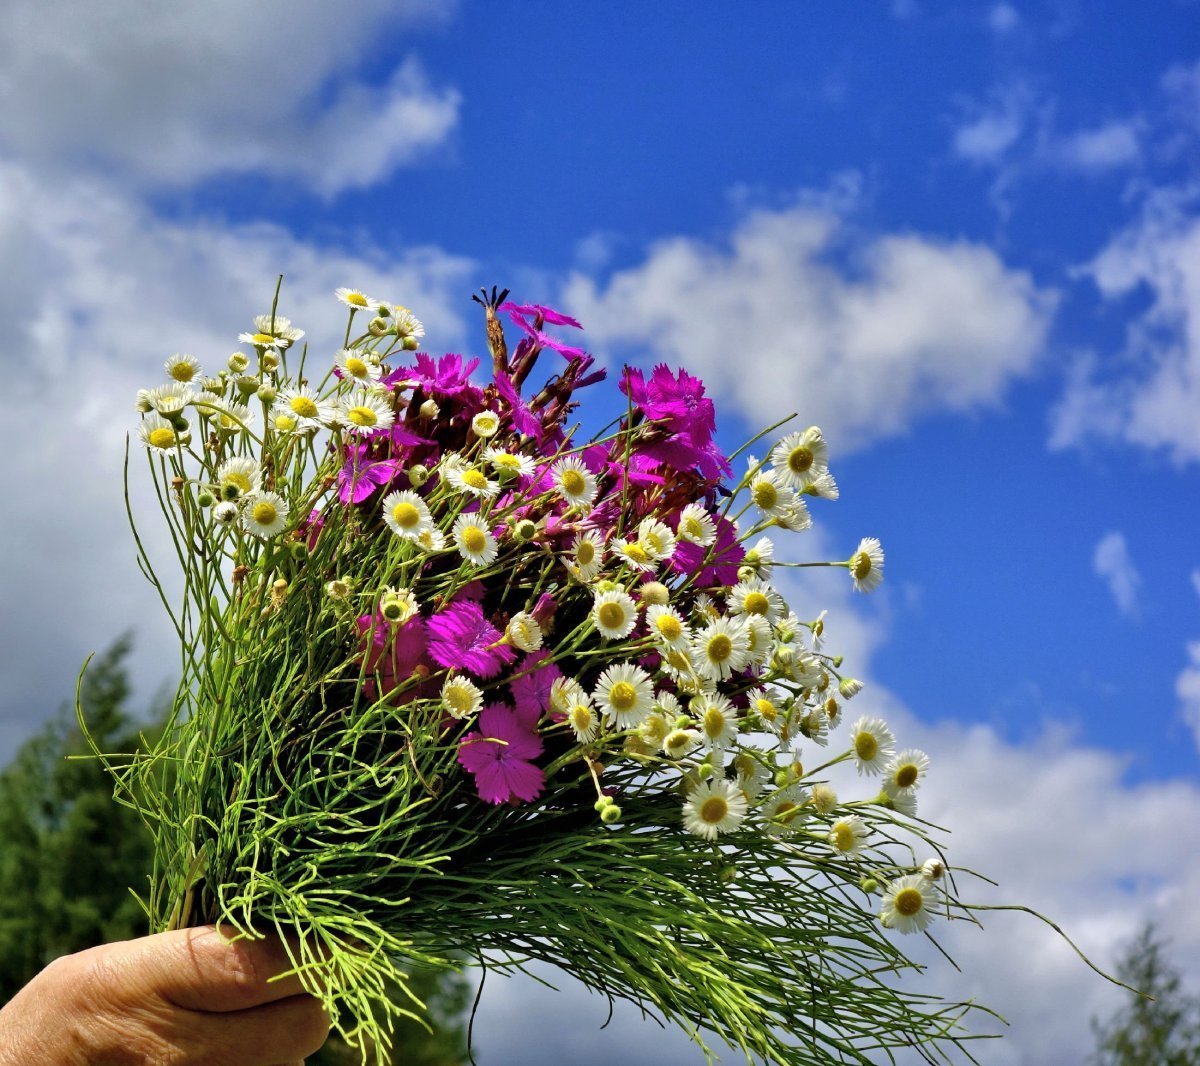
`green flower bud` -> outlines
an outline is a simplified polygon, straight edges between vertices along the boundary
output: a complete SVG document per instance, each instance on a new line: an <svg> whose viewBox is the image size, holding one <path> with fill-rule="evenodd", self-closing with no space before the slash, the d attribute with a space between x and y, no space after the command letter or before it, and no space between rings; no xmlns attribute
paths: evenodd
<svg viewBox="0 0 1200 1066"><path fill-rule="evenodd" d="M277 390L274 385L264 382L258 388L256 394L259 400L269 404L274 402L278 394Z"/></svg>
<svg viewBox="0 0 1200 1066"><path fill-rule="evenodd" d="M189 430L189 422L181 413L178 413L167 416L167 419L173 428L180 433Z"/></svg>
<svg viewBox="0 0 1200 1066"><path fill-rule="evenodd" d="M738 875L738 870L736 865L732 864L727 864L720 869L718 878L721 883L728 884L736 880Z"/></svg>
<svg viewBox="0 0 1200 1066"><path fill-rule="evenodd" d="M642 602L647 604L665 606L669 601L669 590L663 583L655 581L645 583L641 586L639 592Z"/></svg>
<svg viewBox="0 0 1200 1066"><path fill-rule="evenodd" d="M373 317L368 325L368 332L377 337L381 337L387 334L390 329L390 325L387 319L380 316Z"/></svg>
<svg viewBox="0 0 1200 1066"><path fill-rule="evenodd" d="M207 490L203 490L197 495L196 502L202 508L210 508L215 502L215 498L211 492Z"/></svg>
<svg viewBox="0 0 1200 1066"><path fill-rule="evenodd" d="M428 468L420 464L416 464L408 469L407 475L413 488L418 488L424 485L428 481L429 475Z"/></svg>
<svg viewBox="0 0 1200 1066"><path fill-rule="evenodd" d="M419 406L419 414L422 418L431 419L437 418L440 413L440 407L433 399L427 399Z"/></svg>
<svg viewBox="0 0 1200 1066"><path fill-rule="evenodd" d="M611 797L607 795L601 795L594 803L594 810L601 813L608 807L614 803Z"/></svg>
<svg viewBox="0 0 1200 1066"><path fill-rule="evenodd" d="M226 364L231 372L240 374L246 370L249 365L249 361L246 355L241 352L234 352L229 357Z"/></svg>
<svg viewBox="0 0 1200 1066"><path fill-rule="evenodd" d="M237 485L231 482L225 482L220 488L221 498L226 501L236 501L241 495L241 490Z"/></svg>
<svg viewBox="0 0 1200 1066"><path fill-rule="evenodd" d="M526 542L530 541L537 535L537 525L531 519L521 519L514 525L514 532L516 539Z"/></svg>
<svg viewBox="0 0 1200 1066"><path fill-rule="evenodd" d="M601 820L605 824L614 824L620 820L622 813L620 807L611 801L600 813Z"/></svg>
<svg viewBox="0 0 1200 1066"><path fill-rule="evenodd" d="M419 338L410 335L404 338L402 343L403 349L413 351L419 347Z"/></svg>
<svg viewBox="0 0 1200 1066"><path fill-rule="evenodd" d="M278 369L279 363L279 357L274 351L266 350L261 353L259 360L260 369L264 372L269 373L273 373Z"/></svg>
<svg viewBox="0 0 1200 1066"><path fill-rule="evenodd" d="M875 894L879 889L879 882L873 877L863 877L859 883L861 890L868 894Z"/></svg>
<svg viewBox="0 0 1200 1066"><path fill-rule="evenodd" d="M288 551L292 558L298 561L301 561L307 558L309 554L309 550L306 544L301 541L293 541L289 544Z"/></svg>

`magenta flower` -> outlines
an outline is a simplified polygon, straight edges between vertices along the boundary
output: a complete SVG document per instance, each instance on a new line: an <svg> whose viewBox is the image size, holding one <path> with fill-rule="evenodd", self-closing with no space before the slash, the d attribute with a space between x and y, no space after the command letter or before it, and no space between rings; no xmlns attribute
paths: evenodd
<svg viewBox="0 0 1200 1066"><path fill-rule="evenodd" d="M710 547L705 548L690 542L680 541L670 561L671 568L684 573L693 573L699 568L696 583L701 587L716 584L731 586L737 583L738 567L746 553L738 542L735 528L731 522L723 516L715 516L716 540Z"/></svg>
<svg viewBox="0 0 1200 1066"><path fill-rule="evenodd" d="M346 460L337 479L340 500L344 503L361 503L379 488L388 485L404 468L403 461L391 459L379 461L369 458L369 445L361 444L347 450Z"/></svg>
<svg viewBox="0 0 1200 1066"><path fill-rule="evenodd" d="M514 323L539 347L555 350L568 359L586 357L586 352L581 348L567 344L544 332L541 328L542 322L582 328L576 320L553 310L539 305L517 305L510 302L503 303L500 309L507 312ZM535 321L529 322L531 316Z"/></svg>
<svg viewBox="0 0 1200 1066"><path fill-rule="evenodd" d="M543 771L530 761L542 753L543 745L540 736L521 721L515 711L503 704L490 704L483 709L478 720L479 730L469 733L461 742L458 754L458 762L475 777L476 788L481 799L494 805L514 800L531 801L540 794L544 783Z"/></svg>
<svg viewBox="0 0 1200 1066"><path fill-rule="evenodd" d="M416 381L431 396L455 396L465 391L478 392L470 383L470 374L478 367L479 359L472 359L464 362L462 356L449 352L437 360L422 352L415 355L416 366L397 368L383 378L383 384L390 385L403 381Z"/></svg>
<svg viewBox="0 0 1200 1066"><path fill-rule="evenodd" d="M555 680L563 676L556 664L539 665L549 658L549 651L542 650L526 657L520 669L530 671L512 681L510 686L519 718L533 727L549 707L550 690Z"/></svg>
<svg viewBox="0 0 1200 1066"><path fill-rule="evenodd" d="M711 399L706 397L703 382L681 369L674 375L664 363L654 368L648 383L640 369L626 366L620 387L647 420L656 423L660 438L639 446L643 454L681 470L692 470L698 466L704 477L716 479L731 472L729 462L711 439L715 428L715 408Z"/></svg>
<svg viewBox="0 0 1200 1066"><path fill-rule="evenodd" d="M499 643L503 634L485 618L481 606L476 602L459 600L431 617L426 624L429 641L429 656L440 665L469 671L481 678L493 677L504 664L512 662L516 654L510 646Z"/></svg>
<svg viewBox="0 0 1200 1066"><path fill-rule="evenodd" d="M370 699L378 698L374 677L378 673L382 693L386 695L423 669L429 671L424 659L426 648L426 633L419 617L414 617L402 626L394 627L380 615L374 613L357 618L357 626L366 660L364 690Z"/></svg>
<svg viewBox="0 0 1200 1066"><path fill-rule="evenodd" d="M518 316L526 318L540 319L544 322L556 325L566 325L576 328L582 329L581 325L576 319L543 305L532 304L521 305L508 301L501 305L500 310L506 311L514 319Z"/></svg>

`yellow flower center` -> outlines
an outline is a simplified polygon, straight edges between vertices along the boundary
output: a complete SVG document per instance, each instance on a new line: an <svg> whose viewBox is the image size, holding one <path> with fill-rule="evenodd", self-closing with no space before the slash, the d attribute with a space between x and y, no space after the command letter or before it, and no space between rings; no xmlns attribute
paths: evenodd
<svg viewBox="0 0 1200 1066"><path fill-rule="evenodd" d="M609 701L614 710L622 713L631 711L637 704L637 692L634 686L626 681L619 681L611 687L609 694Z"/></svg>
<svg viewBox="0 0 1200 1066"><path fill-rule="evenodd" d="M778 718L778 710L771 701L760 697L756 702L756 708L760 716L765 722L772 723Z"/></svg>
<svg viewBox="0 0 1200 1066"><path fill-rule="evenodd" d="M667 728L666 720L660 715L654 714L643 725L641 730L642 734L646 739L657 743L662 741L666 734Z"/></svg>
<svg viewBox="0 0 1200 1066"><path fill-rule="evenodd" d="M705 800L698 812L699 819L709 825L716 825L726 818L729 811L728 801L719 796L712 796Z"/></svg>
<svg viewBox="0 0 1200 1066"><path fill-rule="evenodd" d="M405 529L412 529L420 523L421 516L418 508L410 502L405 501L399 503L393 508L392 516L397 525Z"/></svg>
<svg viewBox="0 0 1200 1066"><path fill-rule="evenodd" d="M704 528L702 522L694 516L689 516L684 523L684 528L687 535L692 538L697 539L701 539L704 535Z"/></svg>
<svg viewBox="0 0 1200 1066"><path fill-rule="evenodd" d="M656 625L660 633L669 641L676 641L682 636L682 627L678 618L671 614L664 613L656 620Z"/></svg>
<svg viewBox="0 0 1200 1066"><path fill-rule="evenodd" d="M494 415L487 415L481 414L475 418L475 427L484 433L494 432L498 425L498 422Z"/></svg>
<svg viewBox="0 0 1200 1066"><path fill-rule="evenodd" d="M244 473L237 471L226 472L223 478L223 483L235 485L241 494L243 494L251 492L252 484L250 478Z"/></svg>
<svg viewBox="0 0 1200 1066"><path fill-rule="evenodd" d="M345 361L345 369L353 376L359 378L369 376L369 368L367 363L363 360L356 357L348 357Z"/></svg>
<svg viewBox="0 0 1200 1066"><path fill-rule="evenodd" d="M905 763L896 769L894 776L894 781L897 787L902 788L911 788L916 782L919 775L919 769L917 765L912 763Z"/></svg>
<svg viewBox="0 0 1200 1066"><path fill-rule="evenodd" d="M273 335L259 332L253 335L252 340L254 344L261 346L270 346L274 344L276 339Z"/></svg>
<svg viewBox="0 0 1200 1066"><path fill-rule="evenodd" d="M872 562L869 554L864 551L858 551L853 557L851 561L851 569L855 578L861 581L865 579L870 573L872 569Z"/></svg>
<svg viewBox="0 0 1200 1066"><path fill-rule="evenodd" d="M362 405L358 405L347 409L346 416L349 421L358 427L371 427L376 425L378 421L378 414L372 407Z"/></svg>
<svg viewBox="0 0 1200 1066"><path fill-rule="evenodd" d="M690 672L691 668L691 663L687 656L683 651L673 650L666 655L666 663L678 671L683 672Z"/></svg>
<svg viewBox="0 0 1200 1066"><path fill-rule="evenodd" d="M850 824L843 822L838 822L833 828L833 838L836 849L841 852L851 852L856 846L856 836Z"/></svg>
<svg viewBox="0 0 1200 1066"><path fill-rule="evenodd" d="M571 708L570 715L571 724L576 731L580 733L587 732L591 727L593 723L593 716L589 707L584 704L576 704Z"/></svg>
<svg viewBox="0 0 1200 1066"><path fill-rule="evenodd" d="M486 489L488 484L486 476L476 469L471 468L464 471L461 475L462 480L470 489L481 490Z"/></svg>
<svg viewBox="0 0 1200 1066"><path fill-rule="evenodd" d="M311 398L304 396L296 396L290 400L289 407L297 415L303 418L315 418L319 412L318 406Z"/></svg>
<svg viewBox="0 0 1200 1066"><path fill-rule="evenodd" d="M903 889L895 895L893 902L896 912L905 917L913 917L922 909L924 901L922 893L917 889L912 887Z"/></svg>
<svg viewBox="0 0 1200 1066"><path fill-rule="evenodd" d="M767 596L761 592L757 591L753 591L745 596L743 602L743 608L745 612L749 614L764 615L768 613L770 604Z"/></svg>
<svg viewBox="0 0 1200 1066"><path fill-rule="evenodd" d="M578 496L584 494L586 487L586 480L583 474L573 469L566 469L561 476L561 484L565 493L570 496Z"/></svg>
<svg viewBox="0 0 1200 1066"><path fill-rule="evenodd" d="M690 742L691 738L687 732L683 730L676 730L669 734L665 740L664 745L668 753L672 753L683 750Z"/></svg>
<svg viewBox="0 0 1200 1066"><path fill-rule="evenodd" d="M855 736L854 746L857 756L864 761L872 760L878 755L879 746L875 737L871 733L863 732Z"/></svg>
<svg viewBox="0 0 1200 1066"><path fill-rule="evenodd" d="M595 545L590 541L584 540L579 543L576 549L576 560L579 565L586 566L592 563L595 557Z"/></svg>
<svg viewBox="0 0 1200 1066"><path fill-rule="evenodd" d="M252 510L252 516L255 522L260 525L268 526L274 523L278 516L278 512L275 506L269 501L263 500L255 504Z"/></svg>
<svg viewBox="0 0 1200 1066"><path fill-rule="evenodd" d="M289 432L295 429L298 424L297 419L287 415L279 414L274 419L274 425L276 429L282 432Z"/></svg>
<svg viewBox="0 0 1200 1066"><path fill-rule="evenodd" d="M726 634L718 633L710 638L707 645L707 652L711 661L718 663L723 663L731 656L733 649L733 642Z"/></svg>
<svg viewBox="0 0 1200 1066"><path fill-rule="evenodd" d="M484 531L477 526L469 525L463 528L461 535L462 542L469 552L473 554L481 554L487 546L487 537Z"/></svg>
<svg viewBox="0 0 1200 1066"><path fill-rule="evenodd" d="M652 531L647 533L644 539L649 551L660 555L664 553L666 546L666 540L656 531Z"/></svg>
<svg viewBox="0 0 1200 1066"><path fill-rule="evenodd" d="M625 555L632 561L636 563L642 564L650 562L650 557L646 550L638 543L630 543L625 548Z"/></svg>
<svg viewBox="0 0 1200 1066"><path fill-rule="evenodd" d="M813 464L814 460L813 452L807 446L801 445L793 449L788 456L787 463L790 470L796 474L803 474L809 470Z"/></svg>
<svg viewBox="0 0 1200 1066"><path fill-rule="evenodd" d="M520 464L518 456L508 453L497 453L492 459L493 465L497 468L515 472L520 469Z"/></svg>
<svg viewBox="0 0 1200 1066"><path fill-rule="evenodd" d="M621 628L626 619L624 608L620 604L612 602L604 602L599 608L597 613L599 622L604 628L613 630Z"/></svg>
<svg viewBox="0 0 1200 1066"><path fill-rule="evenodd" d="M348 304L358 308L364 308L368 306L368 300L364 293L354 291L346 294L345 299Z"/></svg>
<svg viewBox="0 0 1200 1066"><path fill-rule="evenodd" d="M187 363L180 362L176 364L171 368L170 375L173 379L184 384L194 379L195 372L195 368Z"/></svg>
<svg viewBox="0 0 1200 1066"><path fill-rule="evenodd" d="M453 711L460 715L467 714L472 707L472 693L463 686L454 685L447 688L444 694L444 699Z"/></svg>
<svg viewBox="0 0 1200 1066"><path fill-rule="evenodd" d="M710 707L705 713L703 721L703 727L707 736L711 738L715 738L721 735L725 728L726 722L726 717L720 710L714 707Z"/></svg>
<svg viewBox="0 0 1200 1066"><path fill-rule="evenodd" d="M778 502L778 492L773 483L764 479L756 482L753 488L752 495L754 504L762 510L769 510L775 508Z"/></svg>
<svg viewBox="0 0 1200 1066"><path fill-rule="evenodd" d="M796 818L799 814L801 809L797 803L785 800L780 802L776 809L773 820L784 825L790 825Z"/></svg>
<svg viewBox="0 0 1200 1066"><path fill-rule="evenodd" d="M150 444L155 447L165 449L174 447L176 440L175 431L168 427L159 427L150 431L147 438Z"/></svg>

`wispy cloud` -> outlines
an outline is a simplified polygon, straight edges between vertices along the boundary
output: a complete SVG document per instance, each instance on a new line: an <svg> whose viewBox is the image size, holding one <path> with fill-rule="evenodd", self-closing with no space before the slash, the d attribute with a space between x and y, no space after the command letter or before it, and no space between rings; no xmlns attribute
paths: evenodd
<svg viewBox="0 0 1200 1066"><path fill-rule="evenodd" d="M1119 610L1124 616L1136 617L1140 612L1139 597L1142 579L1130 556L1124 533L1114 531L1103 536L1097 544L1093 556L1094 571L1106 584Z"/></svg>
<svg viewBox="0 0 1200 1066"><path fill-rule="evenodd" d="M1192 731L1198 753L1200 750L1200 640L1187 643L1186 648L1189 662L1176 678L1175 690L1180 703L1180 713Z"/></svg>

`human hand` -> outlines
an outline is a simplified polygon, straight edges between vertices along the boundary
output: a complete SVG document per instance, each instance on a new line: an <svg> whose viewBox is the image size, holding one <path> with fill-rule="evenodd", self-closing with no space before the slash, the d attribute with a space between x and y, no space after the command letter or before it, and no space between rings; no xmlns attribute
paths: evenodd
<svg viewBox="0 0 1200 1066"><path fill-rule="evenodd" d="M284 946L275 938L228 942L211 926L163 933L88 950L53 961L0 1011L0 1066L272 1066L299 1063L323 1044L330 1028L327 1015L316 999L304 993L298 977L269 980L291 967Z"/></svg>

